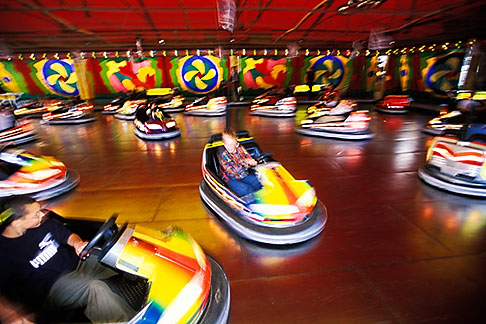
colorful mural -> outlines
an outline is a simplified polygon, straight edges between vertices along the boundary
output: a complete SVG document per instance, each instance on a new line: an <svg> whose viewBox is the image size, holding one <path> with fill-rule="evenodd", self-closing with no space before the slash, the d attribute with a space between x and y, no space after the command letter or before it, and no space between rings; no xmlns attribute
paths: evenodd
<svg viewBox="0 0 486 324"><path fill-rule="evenodd" d="M77 83L78 79L72 60L62 59L49 59L51 60L44 59L33 64L37 80L40 84L43 87L50 93L66 97L71 96L75 96L79 94Z"/></svg>
<svg viewBox="0 0 486 324"><path fill-rule="evenodd" d="M7 92L20 93L27 92L28 90L23 79L22 75L16 72L11 62L0 62L0 71L1 83L4 88Z"/></svg>
<svg viewBox="0 0 486 324"><path fill-rule="evenodd" d="M146 59L136 63L126 59L106 59L99 62L101 69L101 74L106 86L114 92L126 92L137 89L149 89L160 86L161 80L161 72L157 67L157 63L156 59Z"/></svg>
<svg viewBox="0 0 486 324"><path fill-rule="evenodd" d="M243 78L243 89L267 89L273 87L285 87L288 82L288 74L291 73L291 69L287 63L287 58L266 58L242 57L241 62L241 67Z"/></svg>
<svg viewBox="0 0 486 324"><path fill-rule="evenodd" d="M410 57L407 55L400 55L399 57L398 72L401 90L406 91L410 90L412 78L411 78Z"/></svg>
<svg viewBox="0 0 486 324"><path fill-rule="evenodd" d="M87 59L83 74L90 90L95 96L130 91L138 88L147 89L161 87L179 87L181 90L195 94L205 94L219 89L221 82L227 81L230 64L229 57L219 58L211 55L203 56L195 55L182 57L166 57L148 58L135 62L125 58ZM337 89L359 92L374 92L378 60L377 56L359 56L353 60L343 56L302 56L291 58L280 56L244 56L239 58L240 78L244 94L254 94L263 89L289 86L291 79L294 84L306 83L306 71L310 68L314 69L315 84L331 84ZM387 90L427 92L436 96L444 95L446 91L456 87L464 55L464 50L418 53L399 55L390 57L387 75ZM4 89L10 92L22 92L28 95L53 95L66 97L79 95L78 71L70 59L51 59L37 60L15 59L8 61L0 61L0 80Z"/></svg>
<svg viewBox="0 0 486 324"><path fill-rule="evenodd" d="M182 58L175 58L171 60L172 67L171 70L171 75L175 84L182 90L197 94L205 94L219 89L220 84L223 79L225 70L221 66L222 62L219 58L210 55L206 56L199 56L186 56Z"/></svg>
<svg viewBox="0 0 486 324"><path fill-rule="evenodd" d="M314 84L328 84L332 85L334 89L345 89L349 86L350 78L349 80L350 74L349 59L343 56L316 56L318 57L309 58L308 62L301 73L305 73L309 67L314 70Z"/></svg>
<svg viewBox="0 0 486 324"><path fill-rule="evenodd" d="M374 91L375 88L376 74L378 71L378 56L374 56L366 60L366 65L365 84L364 89L367 93L368 92Z"/></svg>
<svg viewBox="0 0 486 324"><path fill-rule="evenodd" d="M459 79L460 71L464 57L464 51L453 51L437 56L428 54L422 56L422 78L425 91L432 92L437 95L446 95L446 91L456 88Z"/></svg>

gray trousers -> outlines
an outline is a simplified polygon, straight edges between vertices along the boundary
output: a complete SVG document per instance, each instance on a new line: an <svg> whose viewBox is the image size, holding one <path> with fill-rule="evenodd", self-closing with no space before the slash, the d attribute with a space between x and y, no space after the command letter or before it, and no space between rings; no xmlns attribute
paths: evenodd
<svg viewBox="0 0 486 324"><path fill-rule="evenodd" d="M50 290L46 302L46 307L55 310L73 309L84 308L84 313L92 323L122 322L127 321L133 317L136 313L121 297L114 293L105 282L101 281L117 274L116 272L98 263L98 259L94 254L85 261L80 261L76 270L61 277L56 281Z"/></svg>

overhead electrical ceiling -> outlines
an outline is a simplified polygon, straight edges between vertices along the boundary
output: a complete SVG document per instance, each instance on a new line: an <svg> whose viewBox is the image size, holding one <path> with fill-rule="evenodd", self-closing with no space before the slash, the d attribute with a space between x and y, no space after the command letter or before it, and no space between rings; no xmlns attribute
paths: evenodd
<svg viewBox="0 0 486 324"><path fill-rule="evenodd" d="M174 49L247 48L286 48L290 46L315 49L348 48L359 43L366 47L370 32L385 32L391 41L390 47L413 45L427 43L484 38L486 30L483 26L486 4L481 1L433 0L388 0L382 1L342 0L235 0L233 32L222 28L218 18L218 1L221 9L227 0L28 0L0 1L0 47L14 53L41 51L45 52L66 51L109 51L128 50L136 47L136 38L146 50Z"/></svg>

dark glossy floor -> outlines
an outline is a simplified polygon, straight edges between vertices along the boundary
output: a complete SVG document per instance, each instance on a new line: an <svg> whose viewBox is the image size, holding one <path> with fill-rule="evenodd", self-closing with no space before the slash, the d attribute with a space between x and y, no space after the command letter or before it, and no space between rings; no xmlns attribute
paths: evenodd
<svg viewBox="0 0 486 324"><path fill-rule="evenodd" d="M417 170L424 162L429 137L421 132L421 126L432 116L417 112L395 117L373 112L373 131L377 134L374 139L362 142L348 142L306 137L294 133L295 118L275 119L249 116L245 107L231 109L229 119L233 129L248 129L263 149L271 152L297 178L310 180L316 188L318 196L328 208L329 219L324 232L316 238L303 244L286 248L275 248L255 244L236 237L204 209L199 198L198 185L201 179L200 161L202 149L210 134L224 130L225 118L206 118L175 115L183 137L163 142L144 142L134 136L131 123L100 114L94 124L74 126L38 126L43 140L24 147L33 152L56 156L81 174L81 184L73 192L51 201L48 206L66 217L106 219L114 212L118 212L120 223L126 220L160 229L170 224L179 226L191 233L207 253L215 258L224 267L231 284L231 304L230 323L482 323L486 323L486 201L452 195L427 186L418 179ZM305 107L301 107L297 119L302 119Z"/></svg>

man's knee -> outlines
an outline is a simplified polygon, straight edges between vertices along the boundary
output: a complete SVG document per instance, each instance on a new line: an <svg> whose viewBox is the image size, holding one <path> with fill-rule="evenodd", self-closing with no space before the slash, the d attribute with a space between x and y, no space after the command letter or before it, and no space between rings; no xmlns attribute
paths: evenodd
<svg viewBox="0 0 486 324"><path fill-rule="evenodd" d="M111 294L112 294L112 291L108 285L104 282L100 280L93 280L89 285L88 290L89 288L90 297L94 297L97 298Z"/></svg>

